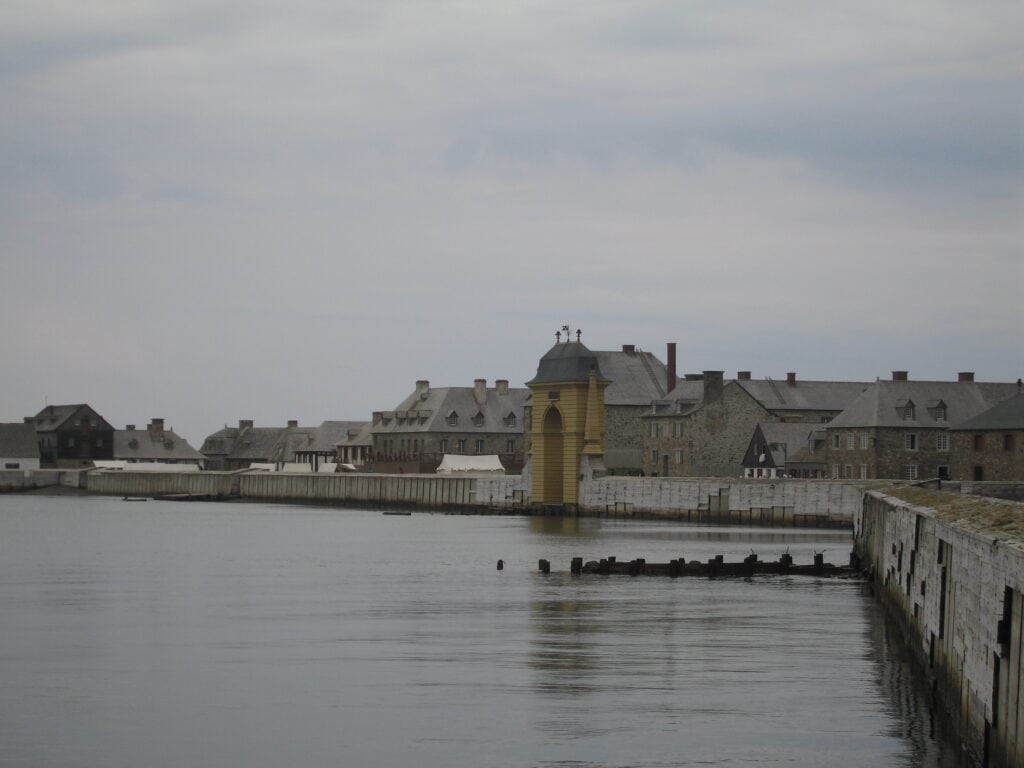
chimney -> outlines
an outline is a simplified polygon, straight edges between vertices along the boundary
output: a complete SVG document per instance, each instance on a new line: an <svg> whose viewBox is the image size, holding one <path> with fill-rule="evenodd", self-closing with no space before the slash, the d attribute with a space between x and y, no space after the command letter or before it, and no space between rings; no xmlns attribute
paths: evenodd
<svg viewBox="0 0 1024 768"><path fill-rule="evenodd" d="M34 417L30 416L23 417L24 424L33 424L34 422Z"/></svg>
<svg viewBox="0 0 1024 768"><path fill-rule="evenodd" d="M974 382L974 372L966 371L958 372L958 382Z"/></svg>
<svg viewBox="0 0 1024 768"><path fill-rule="evenodd" d="M676 357L676 342L669 342L667 345L667 380L666 393L671 393L674 389L676 385L677 374Z"/></svg>
<svg viewBox="0 0 1024 768"><path fill-rule="evenodd" d="M132 424L127 424L125 428L127 432L128 431L135 431L136 427L136 425Z"/></svg>
<svg viewBox="0 0 1024 768"><path fill-rule="evenodd" d="M474 382L473 394L477 404L483 406L486 402L486 379L475 379Z"/></svg>
<svg viewBox="0 0 1024 768"><path fill-rule="evenodd" d="M239 420L238 425L239 430L249 429L253 428L254 422L253 420Z"/></svg>
<svg viewBox="0 0 1024 768"><path fill-rule="evenodd" d="M636 350L635 345L631 344L622 344L622 352L630 355L635 354Z"/></svg>
<svg viewBox="0 0 1024 768"><path fill-rule="evenodd" d="M796 372L787 372L787 385L793 387L791 386L796 386Z"/></svg>
<svg viewBox="0 0 1024 768"><path fill-rule="evenodd" d="M495 381L496 393L500 396L504 396L508 394L509 389L508 384L508 380L503 379L499 379Z"/></svg>
<svg viewBox="0 0 1024 768"><path fill-rule="evenodd" d="M723 382L723 371L703 371L704 391L704 401L709 403L718 401L722 398Z"/></svg>
<svg viewBox="0 0 1024 768"><path fill-rule="evenodd" d="M908 371L892 371L892 381L904 381L904 382L908 380Z"/></svg>
<svg viewBox="0 0 1024 768"><path fill-rule="evenodd" d="M743 381L747 381L751 380L751 371L737 371L737 379Z"/></svg>
<svg viewBox="0 0 1024 768"><path fill-rule="evenodd" d="M155 439L161 439L164 431L164 418L152 418L148 430L151 437ZM133 425L132 429L134 429Z"/></svg>
<svg viewBox="0 0 1024 768"><path fill-rule="evenodd" d="M420 400L425 400L429 394L430 390L429 380L416 380L416 393Z"/></svg>
<svg viewBox="0 0 1024 768"><path fill-rule="evenodd" d="M297 428L298 426L298 420L288 420L287 423L287 427L290 428Z"/></svg>

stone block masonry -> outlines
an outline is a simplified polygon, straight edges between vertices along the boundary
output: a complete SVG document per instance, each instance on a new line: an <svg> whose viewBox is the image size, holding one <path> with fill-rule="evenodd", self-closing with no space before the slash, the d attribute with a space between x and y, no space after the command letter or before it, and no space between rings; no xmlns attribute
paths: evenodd
<svg viewBox="0 0 1024 768"><path fill-rule="evenodd" d="M855 550L870 573L883 603L905 628L906 637L966 748L982 766L1007 767L1024 766L1024 543L1024 505L904 487L887 492L868 491L855 524Z"/></svg>

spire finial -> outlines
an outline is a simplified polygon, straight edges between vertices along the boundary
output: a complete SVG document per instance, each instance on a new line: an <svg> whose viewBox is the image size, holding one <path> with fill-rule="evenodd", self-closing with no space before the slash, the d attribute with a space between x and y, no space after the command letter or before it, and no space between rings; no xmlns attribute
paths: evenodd
<svg viewBox="0 0 1024 768"><path fill-rule="evenodd" d="M577 329L576 332L576 337L577 343L579 343L581 339L581 335L582 333L581 329Z"/></svg>

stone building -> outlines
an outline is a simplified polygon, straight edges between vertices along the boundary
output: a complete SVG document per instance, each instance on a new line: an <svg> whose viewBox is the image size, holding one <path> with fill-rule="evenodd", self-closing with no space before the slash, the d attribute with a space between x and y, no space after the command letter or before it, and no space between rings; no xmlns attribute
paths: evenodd
<svg viewBox="0 0 1024 768"><path fill-rule="evenodd" d="M205 457L171 429L165 429L163 418L153 418L147 428L137 430L135 425L126 425L125 430L115 430L113 437L113 459L135 463L146 463L197 464L201 469L204 465Z"/></svg>
<svg viewBox="0 0 1024 768"><path fill-rule="evenodd" d="M199 451L206 457L206 470L230 471L247 468L253 464L272 464L279 467L286 463L294 463L297 450L310 443L316 432L315 427L299 427L297 420L289 420L286 427L255 427L253 420L240 420L237 427L225 427L207 437Z"/></svg>
<svg viewBox="0 0 1024 768"><path fill-rule="evenodd" d="M373 445L372 430L372 422L359 422L357 426L351 427L346 430L346 434L336 443L336 454L338 462L351 468L359 469L371 461Z"/></svg>
<svg viewBox="0 0 1024 768"><path fill-rule="evenodd" d="M485 379L475 379L473 387L431 387L428 380L417 380L415 390L393 410L373 412L371 424L372 447L369 467L373 472L393 472L434 473L445 454L482 455L497 455L508 473L520 473L525 463L523 409L530 390L523 388L510 388L506 379L496 380L493 388L488 388Z"/></svg>
<svg viewBox="0 0 1024 768"><path fill-rule="evenodd" d="M726 381L722 371L705 371L701 374L687 374L671 396L650 403L642 420L646 426L644 441L644 472L649 475L670 476L706 476L735 477L745 474L744 459L758 424L788 422L820 425L837 415L867 387L867 383L801 380L791 371L784 382L771 379L754 380L748 371L739 372L736 379Z"/></svg>
<svg viewBox="0 0 1024 768"><path fill-rule="evenodd" d="M94 460L111 460L113 456L113 427L87 404L49 405L30 419L35 429L39 445L41 466L45 468L70 468L91 466Z"/></svg>
<svg viewBox="0 0 1024 768"><path fill-rule="evenodd" d="M952 478L956 480L995 481L1024 481L1024 394L1019 380L1016 394L969 419L964 420L951 428L949 441L950 449L949 464Z"/></svg>
<svg viewBox="0 0 1024 768"><path fill-rule="evenodd" d="M1014 384L975 382L973 372L960 372L957 381L910 381L906 371L894 371L891 380L880 380L871 385L840 414L827 425L827 459L831 477L840 479L853 478L865 479L888 478L910 480L951 477L951 425L963 423L1014 395L1017 390Z"/></svg>
<svg viewBox="0 0 1024 768"><path fill-rule="evenodd" d="M313 472L318 472L323 464L338 462L338 444L347 437L350 430L357 430L368 422L350 421L323 421L312 433L306 433L303 438L294 443L294 462L302 464L308 464Z"/></svg>

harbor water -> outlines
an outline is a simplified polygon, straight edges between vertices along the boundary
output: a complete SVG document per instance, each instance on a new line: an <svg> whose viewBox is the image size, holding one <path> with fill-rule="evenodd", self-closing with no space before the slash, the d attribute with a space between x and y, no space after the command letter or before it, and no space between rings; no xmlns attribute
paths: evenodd
<svg viewBox="0 0 1024 768"><path fill-rule="evenodd" d="M569 575L570 558L706 559L719 554L736 561L753 551L768 561L789 550L798 564L824 550L827 562L847 562L850 532L812 529L713 527L637 521L418 514L391 517L378 511L235 503L126 502L106 497L0 495L0 767L279 766L787 766L967 766L933 713L898 636L862 582L798 576L710 579ZM552 561L551 575L536 572L540 557Z"/></svg>

